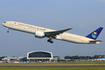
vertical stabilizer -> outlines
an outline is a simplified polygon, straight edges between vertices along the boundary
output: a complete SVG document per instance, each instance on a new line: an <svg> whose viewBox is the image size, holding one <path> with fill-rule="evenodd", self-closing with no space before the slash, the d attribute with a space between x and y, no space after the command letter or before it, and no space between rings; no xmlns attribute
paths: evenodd
<svg viewBox="0 0 105 70"><path fill-rule="evenodd" d="M96 40L99 35L101 32L103 28L104 27L101 27L97 29L88 35L86 37Z"/></svg>

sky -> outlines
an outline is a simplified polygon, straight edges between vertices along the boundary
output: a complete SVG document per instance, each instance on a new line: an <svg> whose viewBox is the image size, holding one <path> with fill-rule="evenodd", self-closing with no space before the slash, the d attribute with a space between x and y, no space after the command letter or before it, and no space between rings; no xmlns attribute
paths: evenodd
<svg viewBox="0 0 105 70"><path fill-rule="evenodd" d="M30 24L38 26L52 29L56 30L60 30L68 28L73 28L73 29L66 32L71 33L79 35L86 36L92 32L93 31L100 27L105 27L105 0L0 0L0 22L2 25L2 22L7 21L15 21ZM0 56L21 56L25 55L26 56L28 52L41 50L43 51L47 51L52 52L54 56L59 56L62 58L64 58L66 56L73 56L77 55L82 56L89 56L100 55L105 55L105 32L104 28L97 40L101 40L104 41L100 44L77 44L63 41L57 40L53 40L54 42L55 43L51 44L47 42L48 38L45 38L41 39L35 38L35 35L30 34L22 32L11 30L8 34L6 28L1 25L0 26Z"/></svg>

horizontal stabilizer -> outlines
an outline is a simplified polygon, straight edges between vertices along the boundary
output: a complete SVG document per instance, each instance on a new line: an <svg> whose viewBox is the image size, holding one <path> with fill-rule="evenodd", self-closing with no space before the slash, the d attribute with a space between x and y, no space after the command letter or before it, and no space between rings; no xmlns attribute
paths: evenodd
<svg viewBox="0 0 105 70"><path fill-rule="evenodd" d="M101 40L96 40L92 41L88 41L91 43L94 44L101 44L99 43L103 41Z"/></svg>
<svg viewBox="0 0 105 70"><path fill-rule="evenodd" d="M96 40L94 41L88 41L91 42L104 42L101 40Z"/></svg>

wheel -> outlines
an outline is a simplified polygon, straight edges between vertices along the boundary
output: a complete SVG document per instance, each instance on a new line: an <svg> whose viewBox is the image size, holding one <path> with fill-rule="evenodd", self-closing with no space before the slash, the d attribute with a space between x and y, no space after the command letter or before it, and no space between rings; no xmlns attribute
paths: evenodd
<svg viewBox="0 0 105 70"><path fill-rule="evenodd" d="M9 33L9 31L6 32Z"/></svg>
<svg viewBox="0 0 105 70"><path fill-rule="evenodd" d="M9 33L9 28L7 28L7 33Z"/></svg>
<svg viewBox="0 0 105 70"><path fill-rule="evenodd" d="M47 42L50 42L50 40L47 40Z"/></svg>
<svg viewBox="0 0 105 70"><path fill-rule="evenodd" d="M52 43L54 42L48 39L47 42Z"/></svg>
<svg viewBox="0 0 105 70"><path fill-rule="evenodd" d="M49 42L52 43L53 43L53 41Z"/></svg>

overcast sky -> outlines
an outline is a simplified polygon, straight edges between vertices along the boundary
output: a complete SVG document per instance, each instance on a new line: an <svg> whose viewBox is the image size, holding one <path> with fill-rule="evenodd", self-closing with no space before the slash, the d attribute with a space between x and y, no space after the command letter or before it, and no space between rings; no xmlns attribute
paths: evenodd
<svg viewBox="0 0 105 70"><path fill-rule="evenodd" d="M15 21L30 24L34 25L48 28L56 30L60 30L68 28L74 28L71 30L67 31L67 32L79 35L86 36L93 31L100 27L105 27L105 0L0 0L0 23L4 22L5 21ZM58 40L54 40L54 42L55 43L51 44L47 42L48 38L39 39L34 37L34 35L17 31L11 30L10 31L8 34L6 28L1 25L0 26L0 56L19 56L26 55L28 52L40 50L52 52L54 56L59 56L62 58L64 58L64 56L73 56L78 55L80 56L85 55L90 55L92 56L97 54L98 55L103 54L101 55L105 55L105 32L104 28L97 40L102 40L104 41L100 44L93 44L87 45L89 44L76 44L68 42Z"/></svg>

